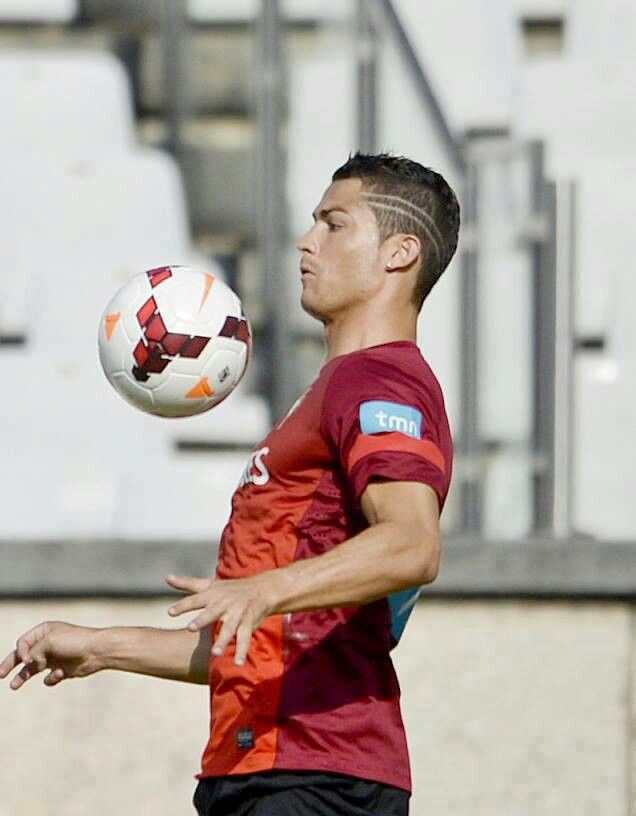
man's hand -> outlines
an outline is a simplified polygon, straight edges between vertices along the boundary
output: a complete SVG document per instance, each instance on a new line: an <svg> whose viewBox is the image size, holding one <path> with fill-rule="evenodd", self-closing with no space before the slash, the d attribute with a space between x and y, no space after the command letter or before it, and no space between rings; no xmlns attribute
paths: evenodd
<svg viewBox="0 0 636 816"><path fill-rule="evenodd" d="M0 679L6 678L11 671L22 664L20 671L15 674L10 683L10 688L16 690L22 687L27 680L46 669L50 670L43 683L48 686L55 686L65 679L89 676L103 668L96 654L94 646L95 635L99 630L58 622L45 622L28 631L17 640L16 647L0 664Z"/></svg>
<svg viewBox="0 0 636 816"><path fill-rule="evenodd" d="M212 653L217 656L222 655L232 640L236 637L235 664L244 665L252 635L266 617L275 611L270 595L266 572L253 577L236 580L214 580L192 577L168 576L165 581L172 587L186 593L187 596L174 604L167 610L172 617L201 608L202 613L189 623L187 628L192 631L200 630L215 621L221 621L222 625L212 647Z"/></svg>

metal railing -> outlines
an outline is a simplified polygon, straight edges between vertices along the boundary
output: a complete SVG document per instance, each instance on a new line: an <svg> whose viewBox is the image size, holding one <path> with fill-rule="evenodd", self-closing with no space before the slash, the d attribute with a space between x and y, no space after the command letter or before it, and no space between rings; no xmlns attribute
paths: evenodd
<svg viewBox="0 0 636 816"><path fill-rule="evenodd" d="M466 175L466 161L460 145L450 126L431 82L400 19L392 0L376 0L379 16L387 30L396 42L400 50L408 72L412 79L414 87L423 107L429 114L455 168L462 177Z"/></svg>
<svg viewBox="0 0 636 816"><path fill-rule="evenodd" d="M562 181L552 188L550 194L551 207L555 215L555 283L554 394L552 532L556 538L567 539L572 535L573 469L574 446L573 441L574 409L574 373L573 364L574 336L575 252L576 194L575 183Z"/></svg>
<svg viewBox="0 0 636 816"><path fill-rule="evenodd" d="M289 376L294 363L288 303L287 282L283 260L283 244L287 229L285 190L285 167L281 139L284 105L284 32L279 0L262 0L256 35L259 67L256 79L257 165L256 218L266 307L265 342L266 375L264 384L268 393L274 419L281 417L293 399L293 376Z"/></svg>

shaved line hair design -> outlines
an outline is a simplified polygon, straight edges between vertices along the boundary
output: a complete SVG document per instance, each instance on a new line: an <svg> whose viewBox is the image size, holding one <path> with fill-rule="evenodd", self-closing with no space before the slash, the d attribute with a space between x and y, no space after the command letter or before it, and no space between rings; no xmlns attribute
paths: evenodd
<svg viewBox="0 0 636 816"><path fill-rule="evenodd" d="M425 211L399 196L370 193L361 193L372 210L382 210L393 213L404 218L413 220L427 235L437 256L438 262L442 261L442 251L443 241L440 231L431 216Z"/></svg>
<svg viewBox="0 0 636 816"><path fill-rule="evenodd" d="M431 169L407 158L386 154L363 154L358 152L333 174L332 181L354 178L361 179L363 190L362 196L375 215L381 242L395 234L411 234L418 238L422 247L421 258L412 300L418 310L454 255L457 247L460 218L459 204L453 191L443 177Z"/></svg>

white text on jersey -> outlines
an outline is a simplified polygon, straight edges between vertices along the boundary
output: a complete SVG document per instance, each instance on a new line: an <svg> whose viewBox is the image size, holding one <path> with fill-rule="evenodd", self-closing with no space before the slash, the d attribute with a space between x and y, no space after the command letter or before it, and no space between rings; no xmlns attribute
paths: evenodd
<svg viewBox="0 0 636 816"><path fill-rule="evenodd" d="M245 469L241 477L238 488L241 488L247 484L253 484L260 486L266 485L270 478L269 472L263 460L270 452L269 447L264 447L251 454Z"/></svg>

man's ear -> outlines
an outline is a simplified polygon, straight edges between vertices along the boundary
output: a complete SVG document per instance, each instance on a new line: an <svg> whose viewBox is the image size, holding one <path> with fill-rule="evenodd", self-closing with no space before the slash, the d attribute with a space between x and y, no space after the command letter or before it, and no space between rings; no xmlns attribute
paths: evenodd
<svg viewBox="0 0 636 816"><path fill-rule="evenodd" d="M407 271L419 259L421 252L421 242L417 236L410 234L399 234L390 237L387 241L387 253L388 257L385 267L387 271Z"/></svg>

